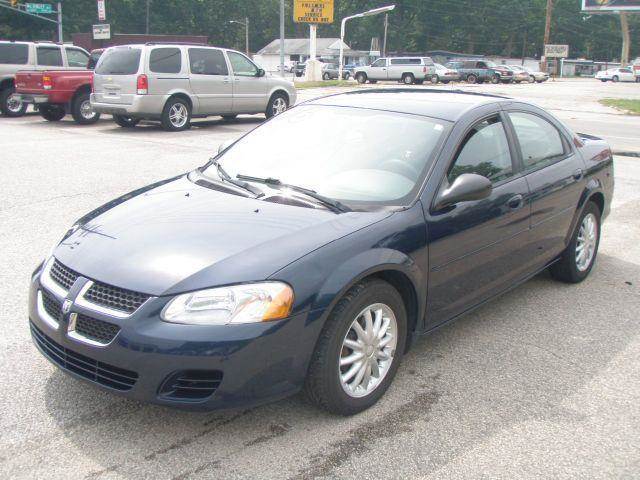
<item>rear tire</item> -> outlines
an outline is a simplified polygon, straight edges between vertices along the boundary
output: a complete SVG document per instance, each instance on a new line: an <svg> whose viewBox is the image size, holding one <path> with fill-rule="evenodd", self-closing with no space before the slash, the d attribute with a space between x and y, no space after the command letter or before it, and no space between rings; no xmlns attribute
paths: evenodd
<svg viewBox="0 0 640 480"><path fill-rule="evenodd" d="M271 97L268 103L265 113L266 118L270 118L280 114L287 110L289 106L289 99L284 93L280 92L275 92Z"/></svg>
<svg viewBox="0 0 640 480"><path fill-rule="evenodd" d="M400 294L387 282L376 279L361 282L352 287L338 302L327 319L316 345L305 382L305 392L308 398L318 406L335 414L352 415L360 412L374 405L383 395L391 383L403 356L407 335L407 319L405 307ZM379 333L386 323L388 327L382 339L392 346L395 339L395 348L390 348L379 355L379 348L376 343L380 341L375 334L375 324ZM341 361L359 352L345 344L349 339L353 343L362 346L361 357L340 367ZM372 324L367 322L365 312L370 313L380 311L380 323L374 321L378 314L373 315ZM350 369L361 370L356 364L361 364L365 374L352 372L352 377L343 378ZM362 333L374 332L374 336L362 336L356 332L355 324L357 320ZM376 376L372 367L379 372ZM370 345L368 338L373 338ZM374 329L366 327L370 324Z"/></svg>
<svg viewBox="0 0 640 480"><path fill-rule="evenodd" d="M438 75L433 75L431 78L431 83L435 85L436 84L438 84L440 80Z"/></svg>
<svg viewBox="0 0 640 480"><path fill-rule="evenodd" d="M52 122L60 121L66 114L64 107L57 105L49 105L45 106L40 106L40 115L46 120Z"/></svg>
<svg viewBox="0 0 640 480"><path fill-rule="evenodd" d="M466 82L469 84L474 84L478 82L478 78L473 74L469 74L466 78Z"/></svg>
<svg viewBox="0 0 640 480"><path fill-rule="evenodd" d="M601 213L598 206L593 202L588 202L585 206L577 222L569 244L561 256L560 260L553 264L549 269L551 274L555 279L568 283L578 283L584 280L589 274L596 260L599 245L601 228ZM581 259L580 252L584 252L585 257Z"/></svg>
<svg viewBox="0 0 640 480"><path fill-rule="evenodd" d="M415 79L414 75L410 73L407 73L403 75L401 79L402 83L406 85L410 85L415 83Z"/></svg>
<svg viewBox="0 0 640 480"><path fill-rule="evenodd" d="M8 117L13 117L13 118L22 116L25 114L29 104L16 100L12 97L15 92L15 86L10 86L0 91L0 109L1 113Z"/></svg>
<svg viewBox="0 0 640 480"><path fill-rule="evenodd" d="M617 76L613 76L612 78L612 82L617 83L619 81L619 77Z"/></svg>
<svg viewBox="0 0 640 480"><path fill-rule="evenodd" d="M139 123L140 119L138 119L121 115L114 114L113 119L117 125L118 124L120 127L127 128L133 128Z"/></svg>
<svg viewBox="0 0 640 480"><path fill-rule="evenodd" d="M496 84L500 83L501 79L501 77L500 76L496 74L497 75L492 76L491 81L492 84Z"/></svg>
<svg viewBox="0 0 640 480"><path fill-rule="evenodd" d="M535 83L536 81L535 76L531 75L529 78L529 83Z"/></svg>
<svg viewBox="0 0 640 480"><path fill-rule="evenodd" d="M162 128L166 131L181 131L190 128L191 110L191 105L184 99L179 97L168 99L161 115L161 122Z"/></svg>
<svg viewBox="0 0 640 480"><path fill-rule="evenodd" d="M73 101L71 108L71 113L75 122L82 125L86 125L96 123L100 118L100 113L95 112L91 107L90 102L90 93L87 92L77 95Z"/></svg>
<svg viewBox="0 0 640 480"><path fill-rule="evenodd" d="M366 83L367 79L367 75L361 72L358 72L355 77L356 81L360 84L362 84Z"/></svg>
<svg viewBox="0 0 640 480"><path fill-rule="evenodd" d="M330 75L328 73L324 73L322 77L324 81L330 80Z"/></svg>

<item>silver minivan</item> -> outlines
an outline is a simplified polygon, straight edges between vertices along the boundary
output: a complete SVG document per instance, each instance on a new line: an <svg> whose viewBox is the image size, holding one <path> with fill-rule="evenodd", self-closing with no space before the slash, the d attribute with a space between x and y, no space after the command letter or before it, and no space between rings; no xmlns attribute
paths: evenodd
<svg viewBox="0 0 640 480"><path fill-rule="evenodd" d="M239 114L264 113L268 118L284 111L296 102L296 91L292 82L278 77L268 75L249 58L237 51L194 44L150 44L118 46L107 48L96 65L91 102L94 111L112 114L116 123L123 127L133 127L142 119L160 120L164 129L171 131L183 130L189 127L191 118L219 115L226 119L233 119Z"/></svg>

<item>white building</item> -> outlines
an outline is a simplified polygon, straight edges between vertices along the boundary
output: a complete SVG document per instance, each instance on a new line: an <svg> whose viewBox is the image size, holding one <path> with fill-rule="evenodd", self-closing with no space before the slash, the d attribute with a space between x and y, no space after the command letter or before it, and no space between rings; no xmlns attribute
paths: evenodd
<svg viewBox="0 0 640 480"><path fill-rule="evenodd" d="M310 57L310 41L307 37L306 39L284 39L284 49L285 65L290 66L297 62L304 62ZM277 71L280 61L280 39L275 39L256 53L253 57L254 61L267 71ZM338 63L340 47L340 38L317 38L316 43L316 50L318 59L325 62ZM344 64L369 64L369 52L353 50L345 43L344 46Z"/></svg>

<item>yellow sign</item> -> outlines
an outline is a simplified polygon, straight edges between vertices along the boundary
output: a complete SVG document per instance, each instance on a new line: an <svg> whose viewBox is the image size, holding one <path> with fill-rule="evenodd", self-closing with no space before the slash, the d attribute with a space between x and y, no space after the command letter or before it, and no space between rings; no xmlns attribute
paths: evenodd
<svg viewBox="0 0 640 480"><path fill-rule="evenodd" d="M334 0L294 0L294 11L293 18L294 22L301 23L328 24L333 23L334 11Z"/></svg>

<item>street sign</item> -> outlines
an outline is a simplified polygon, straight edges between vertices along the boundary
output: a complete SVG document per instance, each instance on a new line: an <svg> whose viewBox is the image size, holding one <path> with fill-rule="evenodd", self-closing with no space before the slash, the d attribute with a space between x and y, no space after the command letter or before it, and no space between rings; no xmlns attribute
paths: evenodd
<svg viewBox="0 0 640 480"><path fill-rule="evenodd" d="M591 13L604 12L631 11L640 11L640 0L582 0L582 10L587 11Z"/></svg>
<svg viewBox="0 0 640 480"><path fill-rule="evenodd" d="M26 3L26 10L28 13L45 14L49 14L54 13L53 9L51 4L37 3Z"/></svg>
<svg viewBox="0 0 640 480"><path fill-rule="evenodd" d="M96 24L98 25L93 25L93 39L99 40L104 39L110 39L110 24Z"/></svg>
<svg viewBox="0 0 640 480"><path fill-rule="evenodd" d="M99 21L105 21L106 17L106 15L105 0L97 0L97 4L98 18Z"/></svg>
<svg viewBox="0 0 640 480"><path fill-rule="evenodd" d="M544 56L547 58L567 58L569 53L569 45L561 45L545 44L545 51Z"/></svg>
<svg viewBox="0 0 640 480"><path fill-rule="evenodd" d="M334 0L294 0L294 11L293 18L294 22L299 23L326 24L334 23Z"/></svg>

